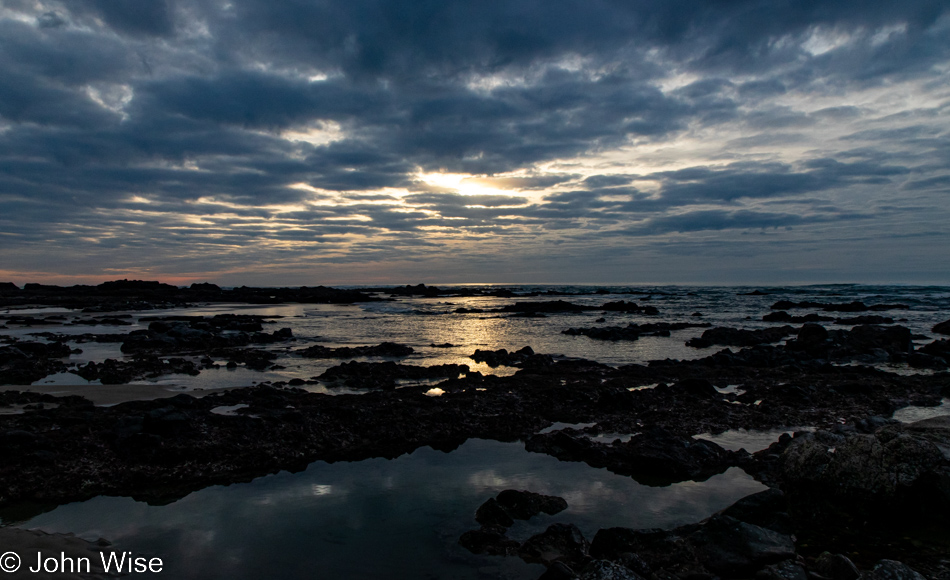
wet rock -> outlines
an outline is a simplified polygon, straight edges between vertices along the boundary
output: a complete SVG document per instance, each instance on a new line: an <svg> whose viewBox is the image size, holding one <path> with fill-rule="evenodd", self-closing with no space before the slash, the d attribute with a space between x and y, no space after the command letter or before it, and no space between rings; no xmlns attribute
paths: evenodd
<svg viewBox="0 0 950 580"><path fill-rule="evenodd" d="M577 576L572 568L563 562L559 561L554 561L538 579L539 580L576 580Z"/></svg>
<svg viewBox="0 0 950 580"><path fill-rule="evenodd" d="M756 580L808 580L808 575L805 569L797 562L793 560L784 560L784 561L767 566L756 573L755 576Z"/></svg>
<svg viewBox="0 0 950 580"><path fill-rule="evenodd" d="M788 511L788 506L784 493L776 488L771 488L745 497L720 512L723 516L728 516L740 521L766 528L782 534L792 534L792 523Z"/></svg>
<svg viewBox="0 0 950 580"><path fill-rule="evenodd" d="M878 562L871 571L863 573L860 577L860 580L926 580L924 576L920 574L908 566L898 561L884 559Z"/></svg>
<svg viewBox="0 0 950 580"><path fill-rule="evenodd" d="M526 346L514 352L509 352L505 349L499 349L494 351L478 349L469 357L478 362L483 362L493 368L499 366L510 366L526 368L541 368L548 367L553 363L553 359L550 355L536 354L530 346Z"/></svg>
<svg viewBox="0 0 950 580"><path fill-rule="evenodd" d="M858 325L843 340L843 346L855 352L866 352L872 349L879 348L889 352L903 353L910 352L912 346L910 330L902 326L886 327L871 325Z"/></svg>
<svg viewBox="0 0 950 580"><path fill-rule="evenodd" d="M504 528L508 528L514 524L514 520L499 503L495 498L490 498L477 509L475 515L475 520L483 526L499 526Z"/></svg>
<svg viewBox="0 0 950 580"><path fill-rule="evenodd" d="M751 330L722 327L711 328L703 332L702 337L692 339L685 344L697 348L704 348L712 345L735 346L751 346L776 342L794 333L794 328L788 326Z"/></svg>
<svg viewBox="0 0 950 580"><path fill-rule="evenodd" d="M932 327L932 332L945 335L950 335L950 320L948 320L943 322L939 323Z"/></svg>
<svg viewBox="0 0 950 580"><path fill-rule="evenodd" d="M919 352L934 357L939 357L950 361L950 339L939 339L920 347Z"/></svg>
<svg viewBox="0 0 950 580"><path fill-rule="evenodd" d="M693 546L684 537L697 529L698 525L680 527L673 531L655 530L637 530L626 528L609 528L599 530L591 543L590 554L593 558L597 558L615 561L631 561L634 565L632 569L655 574L661 572L673 573L681 577L687 577L708 572L699 562Z"/></svg>
<svg viewBox="0 0 950 580"><path fill-rule="evenodd" d="M798 503L812 506L813 512L820 514L823 506L830 515L840 510L872 518L896 517L902 520L939 517L950 512L950 462L950 419L937 418L904 427L898 424L889 425L869 435L855 432L838 434L825 431L797 435L782 454L780 470L784 489L795 496Z"/></svg>
<svg viewBox="0 0 950 580"><path fill-rule="evenodd" d="M137 356L127 361L118 361L114 359L107 359L100 363L92 361L83 366L78 367L72 372L89 381L98 380L103 384L126 384L134 380L146 378L156 378L163 375L174 374L186 374L195 376L201 373L194 361L178 358L164 359L152 356Z"/></svg>
<svg viewBox="0 0 950 580"><path fill-rule="evenodd" d="M688 537L700 560L706 568L715 573L727 577L738 577L752 573L766 565L778 562L795 556L794 544L790 537L762 527L740 521L726 515L717 515L712 517L698 530Z"/></svg>
<svg viewBox="0 0 950 580"><path fill-rule="evenodd" d="M673 388L677 391L701 398L717 397L719 394L715 387L708 379L696 378L688 378L676 383Z"/></svg>
<svg viewBox="0 0 950 580"><path fill-rule="evenodd" d="M66 371L66 364L61 359L69 356L71 351L68 346L62 343L45 343L25 341L20 341L9 345L0 347L0 384L9 384L28 385L53 373Z"/></svg>
<svg viewBox="0 0 950 580"><path fill-rule="evenodd" d="M586 336L596 340L619 341L632 341L637 340L642 336L669 336L671 331L679 330L687 328L702 328L711 326L711 323L655 323L641 324L631 323L624 327L616 326L585 328L568 328L561 333L572 336Z"/></svg>
<svg viewBox="0 0 950 580"><path fill-rule="evenodd" d="M618 563L605 560L594 560L586 565L579 576L580 580L643 580L642 576L630 569Z"/></svg>
<svg viewBox="0 0 950 580"><path fill-rule="evenodd" d="M213 349L209 354L220 359L227 359L229 368L235 368L239 364L244 364L247 369L259 371L263 371L271 367L278 354L260 349L242 348L227 348L225 349ZM234 363L234 367L230 367L230 363Z"/></svg>
<svg viewBox="0 0 950 580"><path fill-rule="evenodd" d="M857 580L861 573L851 560L842 554L833 554L829 552L823 552L816 559L812 567L821 576L830 580Z"/></svg>
<svg viewBox="0 0 950 580"><path fill-rule="evenodd" d="M290 328L283 328L271 333L262 332L262 323L268 317L249 315L221 314L210 317L192 316L144 317L139 320L150 323L148 329L130 332L121 346L122 352L131 354L142 353L168 353L186 351L203 351L226 348L241 347L253 344L270 344L294 339Z"/></svg>
<svg viewBox="0 0 950 580"><path fill-rule="evenodd" d="M477 509L475 517L476 521L484 526L494 526L509 527L514 524L514 519L527 520L543 512L550 515L556 514L567 508L567 503L563 498L535 493L530 491L509 489L501 492L494 498L490 498Z"/></svg>
<svg viewBox="0 0 950 580"><path fill-rule="evenodd" d="M818 324L809 323L803 325L799 332L795 341L787 343L787 348L794 350L808 350L813 351L824 347L829 338L829 333L824 327Z"/></svg>
<svg viewBox="0 0 950 580"><path fill-rule="evenodd" d="M532 536L519 548L518 553L521 558L527 562L549 565L556 561L561 561L576 569L588 559L589 544L579 529L573 524L556 523L548 527L543 533Z"/></svg>
<svg viewBox="0 0 950 580"><path fill-rule="evenodd" d="M609 445L595 442L584 436L572 434L570 429L532 436L526 443L525 448L529 451L549 454L563 461L582 461L594 467L605 468L615 473L634 477L638 482L649 485L667 485L675 482L689 480L701 481L724 471L745 456L740 453L727 451L709 441L678 437L661 428L653 428L632 437L626 442L617 441Z"/></svg>
<svg viewBox="0 0 950 580"><path fill-rule="evenodd" d="M295 351L295 353L306 358L343 358L368 357L372 356L379 357L406 357L415 351L408 346L390 342L384 342L374 346L346 347L333 348L316 345L300 350Z"/></svg>
<svg viewBox="0 0 950 580"><path fill-rule="evenodd" d="M514 519L527 520L543 512L550 515L556 514L567 508L568 504L563 498L536 493L524 490L515 490L511 489L500 492L497 497L497 504L509 515Z"/></svg>
<svg viewBox="0 0 950 580"><path fill-rule="evenodd" d="M330 368L316 378L333 386L342 385L352 388L369 389L395 389L397 380L418 380L436 378L454 378L468 373L470 368L465 365L446 364L423 367L419 366L398 364L392 361L378 362L369 362L352 361Z"/></svg>

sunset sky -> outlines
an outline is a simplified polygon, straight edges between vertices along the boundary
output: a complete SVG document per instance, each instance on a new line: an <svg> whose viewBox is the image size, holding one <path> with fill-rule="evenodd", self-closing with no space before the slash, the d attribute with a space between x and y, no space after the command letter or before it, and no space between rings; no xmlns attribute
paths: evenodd
<svg viewBox="0 0 950 580"><path fill-rule="evenodd" d="M488 0L470 1L138 0L0 0L0 281L84 283L120 278L258 285L518 282L755 284L830 282L950 283L950 2L935 1Z"/></svg>

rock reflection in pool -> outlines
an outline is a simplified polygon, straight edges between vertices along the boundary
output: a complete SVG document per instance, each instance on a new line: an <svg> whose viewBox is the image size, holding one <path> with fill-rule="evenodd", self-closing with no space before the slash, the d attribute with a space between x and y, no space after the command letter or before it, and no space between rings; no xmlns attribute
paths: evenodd
<svg viewBox="0 0 950 580"><path fill-rule="evenodd" d="M423 448L393 460L376 459L335 463L316 462L299 474L281 473L247 483L207 488L165 506L151 506L125 498L101 497L60 507L25 522L22 527L73 533L89 539L104 537L115 542L114 548L163 558L166 576L183 579L338 578L371 578L536 579L544 570L538 565L524 564L520 559L472 555L456 543L461 533L476 526L473 512L482 502L504 489L516 488L565 497L570 508L554 516L539 516L512 529L511 536L522 540L556 522L573 522L590 538L601 527L670 527L702 519L742 497L765 488L736 467L703 483L687 482L660 488L641 486L631 478L525 451L523 444L471 439L450 454Z"/></svg>

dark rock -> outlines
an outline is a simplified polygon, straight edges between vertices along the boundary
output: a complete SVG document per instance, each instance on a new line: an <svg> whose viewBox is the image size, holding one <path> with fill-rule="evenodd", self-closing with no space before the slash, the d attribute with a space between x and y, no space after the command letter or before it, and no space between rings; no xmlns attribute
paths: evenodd
<svg viewBox="0 0 950 580"><path fill-rule="evenodd" d="M857 352L866 352L871 349L879 348L889 352L905 353L910 351L912 347L910 330L902 326L884 327L872 325L860 325L853 328L844 341L846 347Z"/></svg>
<svg viewBox="0 0 950 580"><path fill-rule="evenodd" d="M316 345L297 351L294 353L307 358L348 358L376 356L379 357L404 357L411 354L415 351L408 346L390 342L384 342L375 346L345 347L333 348Z"/></svg>
<svg viewBox="0 0 950 580"><path fill-rule="evenodd" d="M510 515L506 512L495 498L490 498L477 509L475 515L475 520L483 526L498 526L507 528L513 525L514 521ZM519 518L523 520L528 518Z"/></svg>
<svg viewBox="0 0 950 580"><path fill-rule="evenodd" d="M742 498L720 513L744 522L766 528L784 534L792 534L792 522L787 512L788 506L784 493L776 488L772 488Z"/></svg>
<svg viewBox="0 0 950 580"><path fill-rule="evenodd" d="M809 323L803 325L799 331L795 344L801 348L807 350L823 347L829 338L829 333L824 327L818 324Z"/></svg>
<svg viewBox="0 0 950 580"><path fill-rule="evenodd" d="M735 577L750 574L766 565L778 562L795 556L794 544L789 536L723 515L712 516L699 530L687 537L706 568L717 574L728 577Z"/></svg>
<svg viewBox="0 0 950 580"><path fill-rule="evenodd" d="M939 339L941 340L936 340L921 347L918 352L935 357L938 357L950 360L950 339Z"/></svg>
<svg viewBox="0 0 950 580"><path fill-rule="evenodd" d="M478 349L469 357L478 362L483 362L492 368L503 365L508 366L539 368L548 367L553 364L553 359L550 355L536 354L530 346L525 346L517 351L509 353L506 349L499 349L494 351Z"/></svg>
<svg viewBox="0 0 950 580"><path fill-rule="evenodd" d="M527 562L549 565L555 561L561 561L576 569L588 559L589 544L579 529L573 524L556 523L549 526L545 532L532 536L519 548L518 553L521 558Z"/></svg>
<svg viewBox="0 0 950 580"><path fill-rule="evenodd" d="M871 571L862 573L859 579L864 580L926 580L925 577L908 566L898 561L884 559L879 561Z"/></svg>
<svg viewBox="0 0 950 580"><path fill-rule="evenodd" d="M758 580L808 580L808 574L800 564L793 560L789 559L778 563L767 566L756 573L754 577Z"/></svg>
<svg viewBox="0 0 950 580"><path fill-rule="evenodd" d="M932 328L932 332L939 334L950 335L950 320L948 320L937 324Z"/></svg>
<svg viewBox="0 0 950 580"><path fill-rule="evenodd" d="M698 561L693 546L683 537L696 529L695 525L672 531L654 530L635 530L627 528L609 528L599 530L590 545L590 557L611 560L632 561L634 570L647 575L661 570L674 571L680 576L685 577L706 571ZM646 570L636 568L644 561L648 563Z"/></svg>
<svg viewBox="0 0 950 580"><path fill-rule="evenodd" d="M531 518L542 512L551 515L558 513L568 507L567 502L561 497L544 495L524 490L504 490L497 495L497 503L508 515L515 519L526 520Z"/></svg>
<svg viewBox="0 0 950 580"><path fill-rule="evenodd" d="M533 436L524 444L528 451L546 453L564 461L582 461L594 467L605 467L612 472L634 477L638 482L649 485L663 485L686 480L703 480L722 472L738 461L742 454L728 451L709 441L678 437L661 428L653 428L640 433L624 443L616 442L610 445L595 442L586 437L573 435L567 429Z"/></svg>
<svg viewBox="0 0 950 580"><path fill-rule="evenodd" d="M717 397L719 394L715 387L708 379L696 378L688 378L676 383L673 388L677 391L701 398Z"/></svg>
<svg viewBox="0 0 950 580"><path fill-rule="evenodd" d="M671 331L679 330L687 328L704 328L712 325L708 323L661 323L640 324L632 323L624 327L615 326L587 328L571 328L564 330L562 334L574 336L585 336L598 340L616 341L625 340L630 341L637 340L642 336L669 336Z"/></svg>
<svg viewBox="0 0 950 580"><path fill-rule="evenodd" d="M813 565L813 569L822 576L830 580L857 580L861 573L851 560L842 554L833 554L829 552L823 552L816 559Z"/></svg>
<svg viewBox="0 0 950 580"><path fill-rule="evenodd" d="M575 580L577 576L571 567L560 561L554 561L538 579L539 580Z"/></svg>
<svg viewBox="0 0 950 580"><path fill-rule="evenodd" d="M791 326L784 326L755 330L750 330L722 327L711 328L703 332L699 340L693 339L687 342L687 346L702 348L712 345L737 346L751 346L776 342L795 332Z"/></svg>
<svg viewBox="0 0 950 580"><path fill-rule="evenodd" d="M418 380L434 378L455 378L469 373L469 366L449 364L429 366L402 365L392 361L378 362L372 362L350 361L330 368L316 378L333 386L341 385L353 388L386 389L395 389L397 380Z"/></svg>
<svg viewBox="0 0 950 580"><path fill-rule="evenodd" d="M586 565L579 576L580 580L643 580L642 576L636 573L632 570L618 563L605 560L594 560Z"/></svg>
<svg viewBox="0 0 950 580"><path fill-rule="evenodd" d="M907 425L893 424L877 430L874 434L850 433L836 434L824 431L796 436L782 454L780 472L786 492L794 494L797 502L810 505L815 513L821 514L823 509L830 516L841 511L860 515L867 518L897 517L904 521L916 518L938 518L950 513L950 480L947 476L950 456L950 419L942 417Z"/></svg>

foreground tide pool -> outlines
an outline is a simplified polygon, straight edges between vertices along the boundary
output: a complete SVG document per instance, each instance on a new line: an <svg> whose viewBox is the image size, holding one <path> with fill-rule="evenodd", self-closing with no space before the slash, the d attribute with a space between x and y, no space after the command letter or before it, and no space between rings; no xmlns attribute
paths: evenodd
<svg viewBox="0 0 950 580"><path fill-rule="evenodd" d="M735 467L704 482L685 482L664 487L649 487L610 472L525 451L523 444L471 439L449 454L426 447L392 460L377 459L329 464L318 460L301 473L282 472L246 483L207 488L165 505L149 505L126 498L106 497L65 505L22 522L4 522L51 532L69 532L90 540L103 537L114 543L108 550L123 550L163 560L162 576L183 579L335 578L448 579L536 579L545 569L513 557L475 556L457 544L464 531L478 527L473 516L478 505L504 489L522 489L561 496L569 503L568 509L554 516L543 515L516 524L509 534L520 541L556 522L575 523L590 541L598 529L607 527L668 528L702 519L765 487Z"/></svg>

